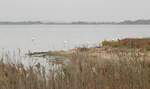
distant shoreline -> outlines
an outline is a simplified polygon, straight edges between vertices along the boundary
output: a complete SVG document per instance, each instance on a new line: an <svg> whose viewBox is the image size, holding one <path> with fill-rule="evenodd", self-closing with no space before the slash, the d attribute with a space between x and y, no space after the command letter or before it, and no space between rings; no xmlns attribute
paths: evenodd
<svg viewBox="0 0 150 89"><path fill-rule="evenodd" d="M0 25L150 25L150 20L134 20L136 21L128 20L124 20L126 21L118 22L90 22L82 21L68 22L49 22L35 21L20 21L20 22L6 21L2 22L1 20Z"/></svg>
<svg viewBox="0 0 150 89"><path fill-rule="evenodd" d="M0 24L2 26L3 25L7 25L5 26L10 25L150 25L150 24Z"/></svg>

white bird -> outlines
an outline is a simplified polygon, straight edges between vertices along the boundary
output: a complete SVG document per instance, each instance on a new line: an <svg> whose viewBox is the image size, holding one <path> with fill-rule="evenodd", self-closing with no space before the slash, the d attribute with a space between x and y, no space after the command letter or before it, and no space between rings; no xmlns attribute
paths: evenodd
<svg viewBox="0 0 150 89"><path fill-rule="evenodd" d="M68 42L69 41L64 41L64 44L67 44Z"/></svg>
<svg viewBox="0 0 150 89"><path fill-rule="evenodd" d="M86 45L87 44L91 43L89 41L85 41Z"/></svg>
<svg viewBox="0 0 150 89"><path fill-rule="evenodd" d="M32 42L33 42L37 39L35 37L32 37Z"/></svg>
<svg viewBox="0 0 150 89"><path fill-rule="evenodd" d="M89 41L84 41L83 45L86 47L88 47L90 43Z"/></svg>
<svg viewBox="0 0 150 89"><path fill-rule="evenodd" d="M68 48L68 41L64 41L63 44L64 42L64 49Z"/></svg>

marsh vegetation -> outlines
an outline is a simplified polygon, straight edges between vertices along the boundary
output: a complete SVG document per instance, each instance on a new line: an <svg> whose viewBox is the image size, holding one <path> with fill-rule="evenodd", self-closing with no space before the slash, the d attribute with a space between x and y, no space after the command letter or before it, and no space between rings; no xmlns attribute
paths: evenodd
<svg viewBox="0 0 150 89"><path fill-rule="evenodd" d="M4 56L6 55L1 56L0 67L0 89L149 89L150 85L150 59L148 51L141 51L124 49L111 48L108 49L104 48L105 51L101 53L97 53L100 51L98 49L96 56L91 55L91 53L95 51L96 49L81 50L77 52L72 54L69 56L71 63L66 65L62 65L60 69L58 70L47 70L39 64L35 66L24 67L24 65L20 64L6 63L2 61L7 60L13 59L7 55L7 57ZM105 56L104 58L104 54L106 54Z"/></svg>

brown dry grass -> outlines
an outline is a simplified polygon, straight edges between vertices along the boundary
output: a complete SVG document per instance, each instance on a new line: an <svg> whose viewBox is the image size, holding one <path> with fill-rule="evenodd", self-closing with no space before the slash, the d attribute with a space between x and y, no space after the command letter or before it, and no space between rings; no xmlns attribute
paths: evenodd
<svg viewBox="0 0 150 89"><path fill-rule="evenodd" d="M133 52L129 53L120 52L116 53L118 57L111 58L111 60L104 60L106 59L99 57L101 56L95 57L89 57L85 52L81 53L80 52L75 54L71 56L72 63L69 65L64 66L61 68L63 69L56 72L52 71L51 70L47 77L45 71L45 69L39 66L40 67L34 67L32 66L28 68L26 68L22 65L21 64L17 65L13 64L9 64L3 63L1 60L0 65L0 89L149 89L150 85L150 66L149 59L150 58L145 55L141 56L142 55L137 55L137 52Z"/></svg>

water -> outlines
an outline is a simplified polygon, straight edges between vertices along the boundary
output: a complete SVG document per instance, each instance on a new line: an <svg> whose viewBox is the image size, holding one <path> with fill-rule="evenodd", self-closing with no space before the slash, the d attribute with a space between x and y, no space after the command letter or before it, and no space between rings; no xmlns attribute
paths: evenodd
<svg viewBox="0 0 150 89"><path fill-rule="evenodd" d="M71 48L79 46L84 44L88 44L91 46L96 45L103 40L119 39L129 37L150 37L150 25L0 25L0 49L11 50L15 50L19 48L26 51L28 50L33 51L41 51L58 50L62 50Z"/></svg>
<svg viewBox="0 0 150 89"><path fill-rule="evenodd" d="M150 37L150 25L98 25L50 25L0 25L0 57L6 54L10 54L8 55L12 57L7 62L20 63L27 67L36 65L39 63L43 66L48 70L51 68L57 69L59 66L54 66L49 64L48 60L41 58L34 57L30 58L30 57L23 55L29 51L40 51L59 50L65 50L79 46L88 44L90 46L98 45L101 41L106 40L118 39L130 37ZM19 48L20 49L22 50L20 52Z"/></svg>

